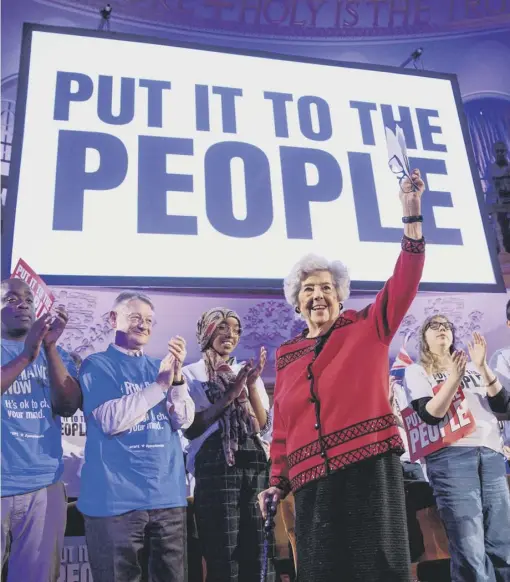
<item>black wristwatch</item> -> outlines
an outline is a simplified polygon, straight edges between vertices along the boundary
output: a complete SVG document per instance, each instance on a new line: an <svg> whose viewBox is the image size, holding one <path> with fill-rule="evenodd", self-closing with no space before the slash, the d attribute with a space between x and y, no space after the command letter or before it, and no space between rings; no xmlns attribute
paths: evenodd
<svg viewBox="0 0 510 582"><path fill-rule="evenodd" d="M408 216L402 217L402 222L405 224L407 224L419 222L423 222L423 216L421 215L417 215L413 216Z"/></svg>

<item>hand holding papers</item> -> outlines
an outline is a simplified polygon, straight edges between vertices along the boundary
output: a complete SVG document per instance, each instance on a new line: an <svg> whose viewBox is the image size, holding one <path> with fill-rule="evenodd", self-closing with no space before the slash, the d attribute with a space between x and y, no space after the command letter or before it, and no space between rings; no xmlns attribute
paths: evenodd
<svg viewBox="0 0 510 582"><path fill-rule="evenodd" d="M387 127L385 128L386 134L387 149L388 155L388 164L390 169L398 178L400 186L407 189L403 191L407 193L413 192L418 190L417 186L414 184L408 158L404 134L401 128L397 125L395 133Z"/></svg>

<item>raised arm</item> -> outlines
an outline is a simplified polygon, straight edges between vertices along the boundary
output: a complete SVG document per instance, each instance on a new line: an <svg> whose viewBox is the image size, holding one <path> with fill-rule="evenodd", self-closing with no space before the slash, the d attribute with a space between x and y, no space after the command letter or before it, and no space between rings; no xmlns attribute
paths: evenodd
<svg viewBox="0 0 510 582"><path fill-rule="evenodd" d="M412 174L413 182L417 190L413 191L410 179L403 180L399 194L402 206L403 220L413 222L404 222L404 235L401 245L402 249L392 275L378 294L375 301L370 308L370 315L374 320L379 339L389 345L416 295L422 275L425 256L425 244L422 233L421 212L421 197L424 190L424 183L421 179L419 170L414 170Z"/></svg>
<svg viewBox="0 0 510 582"><path fill-rule="evenodd" d="M399 196L402 206L404 225L404 235L410 239L417 240L421 240L423 236L422 229L422 222L413 220L421 215L421 198L425 188L425 185L423 181L419 170L415 169L412 173L412 182L407 178L402 181ZM411 219L411 222L407 222L406 219Z"/></svg>

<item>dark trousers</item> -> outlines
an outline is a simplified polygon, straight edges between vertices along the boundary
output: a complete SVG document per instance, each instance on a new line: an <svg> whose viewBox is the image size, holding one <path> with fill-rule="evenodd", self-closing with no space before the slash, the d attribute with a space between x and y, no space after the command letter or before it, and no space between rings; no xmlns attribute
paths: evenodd
<svg viewBox="0 0 510 582"><path fill-rule="evenodd" d="M148 582L187 582L186 519L186 507L162 509L132 511L118 516L106 517L93 517L85 516L85 532L91 568L94 582L142 582L142 574L147 573Z"/></svg>
<svg viewBox="0 0 510 582"><path fill-rule="evenodd" d="M416 497L425 490L430 490L430 486L426 482L422 467L419 463L413 463L406 461L402 461L402 466L405 486L407 521L410 553L412 562L416 562L425 550L423 537L416 513L421 507L419 501ZM411 487L415 483L419 483L418 487ZM430 492L429 496L433 495Z"/></svg>
<svg viewBox="0 0 510 582"><path fill-rule="evenodd" d="M110 19L108 18L103 18L102 16L100 23L98 27L98 30L102 31L103 30L106 28L107 32L111 30L110 25Z"/></svg>
<svg viewBox="0 0 510 582"><path fill-rule="evenodd" d="M207 570L207 582L259 582L262 563L264 540L263 520L257 502L257 494L268 487L268 464L262 448L250 437L235 454L235 466L229 467L225 460L220 433L217 431L204 442L195 459L195 512L199 538L202 544ZM273 565L274 545L272 541L269 548L269 564L267 582L274 582L275 576Z"/></svg>
<svg viewBox="0 0 510 582"><path fill-rule="evenodd" d="M202 551L197 529L196 524L194 505L193 498L188 498L187 519L187 540L188 562L188 578L189 582L203 582L203 574Z"/></svg>

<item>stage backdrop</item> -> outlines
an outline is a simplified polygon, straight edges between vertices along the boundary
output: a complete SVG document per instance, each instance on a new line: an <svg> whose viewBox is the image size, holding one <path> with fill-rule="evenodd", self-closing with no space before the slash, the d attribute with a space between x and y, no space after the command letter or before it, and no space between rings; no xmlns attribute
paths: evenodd
<svg viewBox="0 0 510 582"><path fill-rule="evenodd" d="M419 47L423 48L423 56L414 66L431 71L453 73L458 76L461 94L466 110L480 178L486 178L488 166L493 158L492 144L498 139L506 140L510 147L510 77L505 74L510 56L510 4L500 0L360 0L355 2L323 0L131 0L113 0L112 33L132 33L157 36L173 41L183 40L244 49L258 49L288 54L356 62L399 66ZM21 42L21 28L24 21L54 25L98 29L101 3L96 0L18 0L4 2L2 10L2 135L0 152L2 161L2 200L6 195L9 184L10 158ZM510 255L500 253L500 258L510 286Z"/></svg>
<svg viewBox="0 0 510 582"><path fill-rule="evenodd" d="M350 267L353 289L379 289L391 270L402 239L401 206L397 194L403 169L387 153L385 129L403 128L411 168L420 167L428 190L421 206L429 252L421 287L430 290L504 290L492 232L487 223L482 189L470 147L457 80L452 76L394 68L270 56L263 53L236 53L190 45L169 45L150 40L69 29L25 27L11 182L6 211L4 277L21 257L48 283L64 284L180 286L202 288L279 288L283 277L304 253L339 254ZM476 256L476 269L464 267ZM132 249L130 253L119 252L119 246Z"/></svg>

